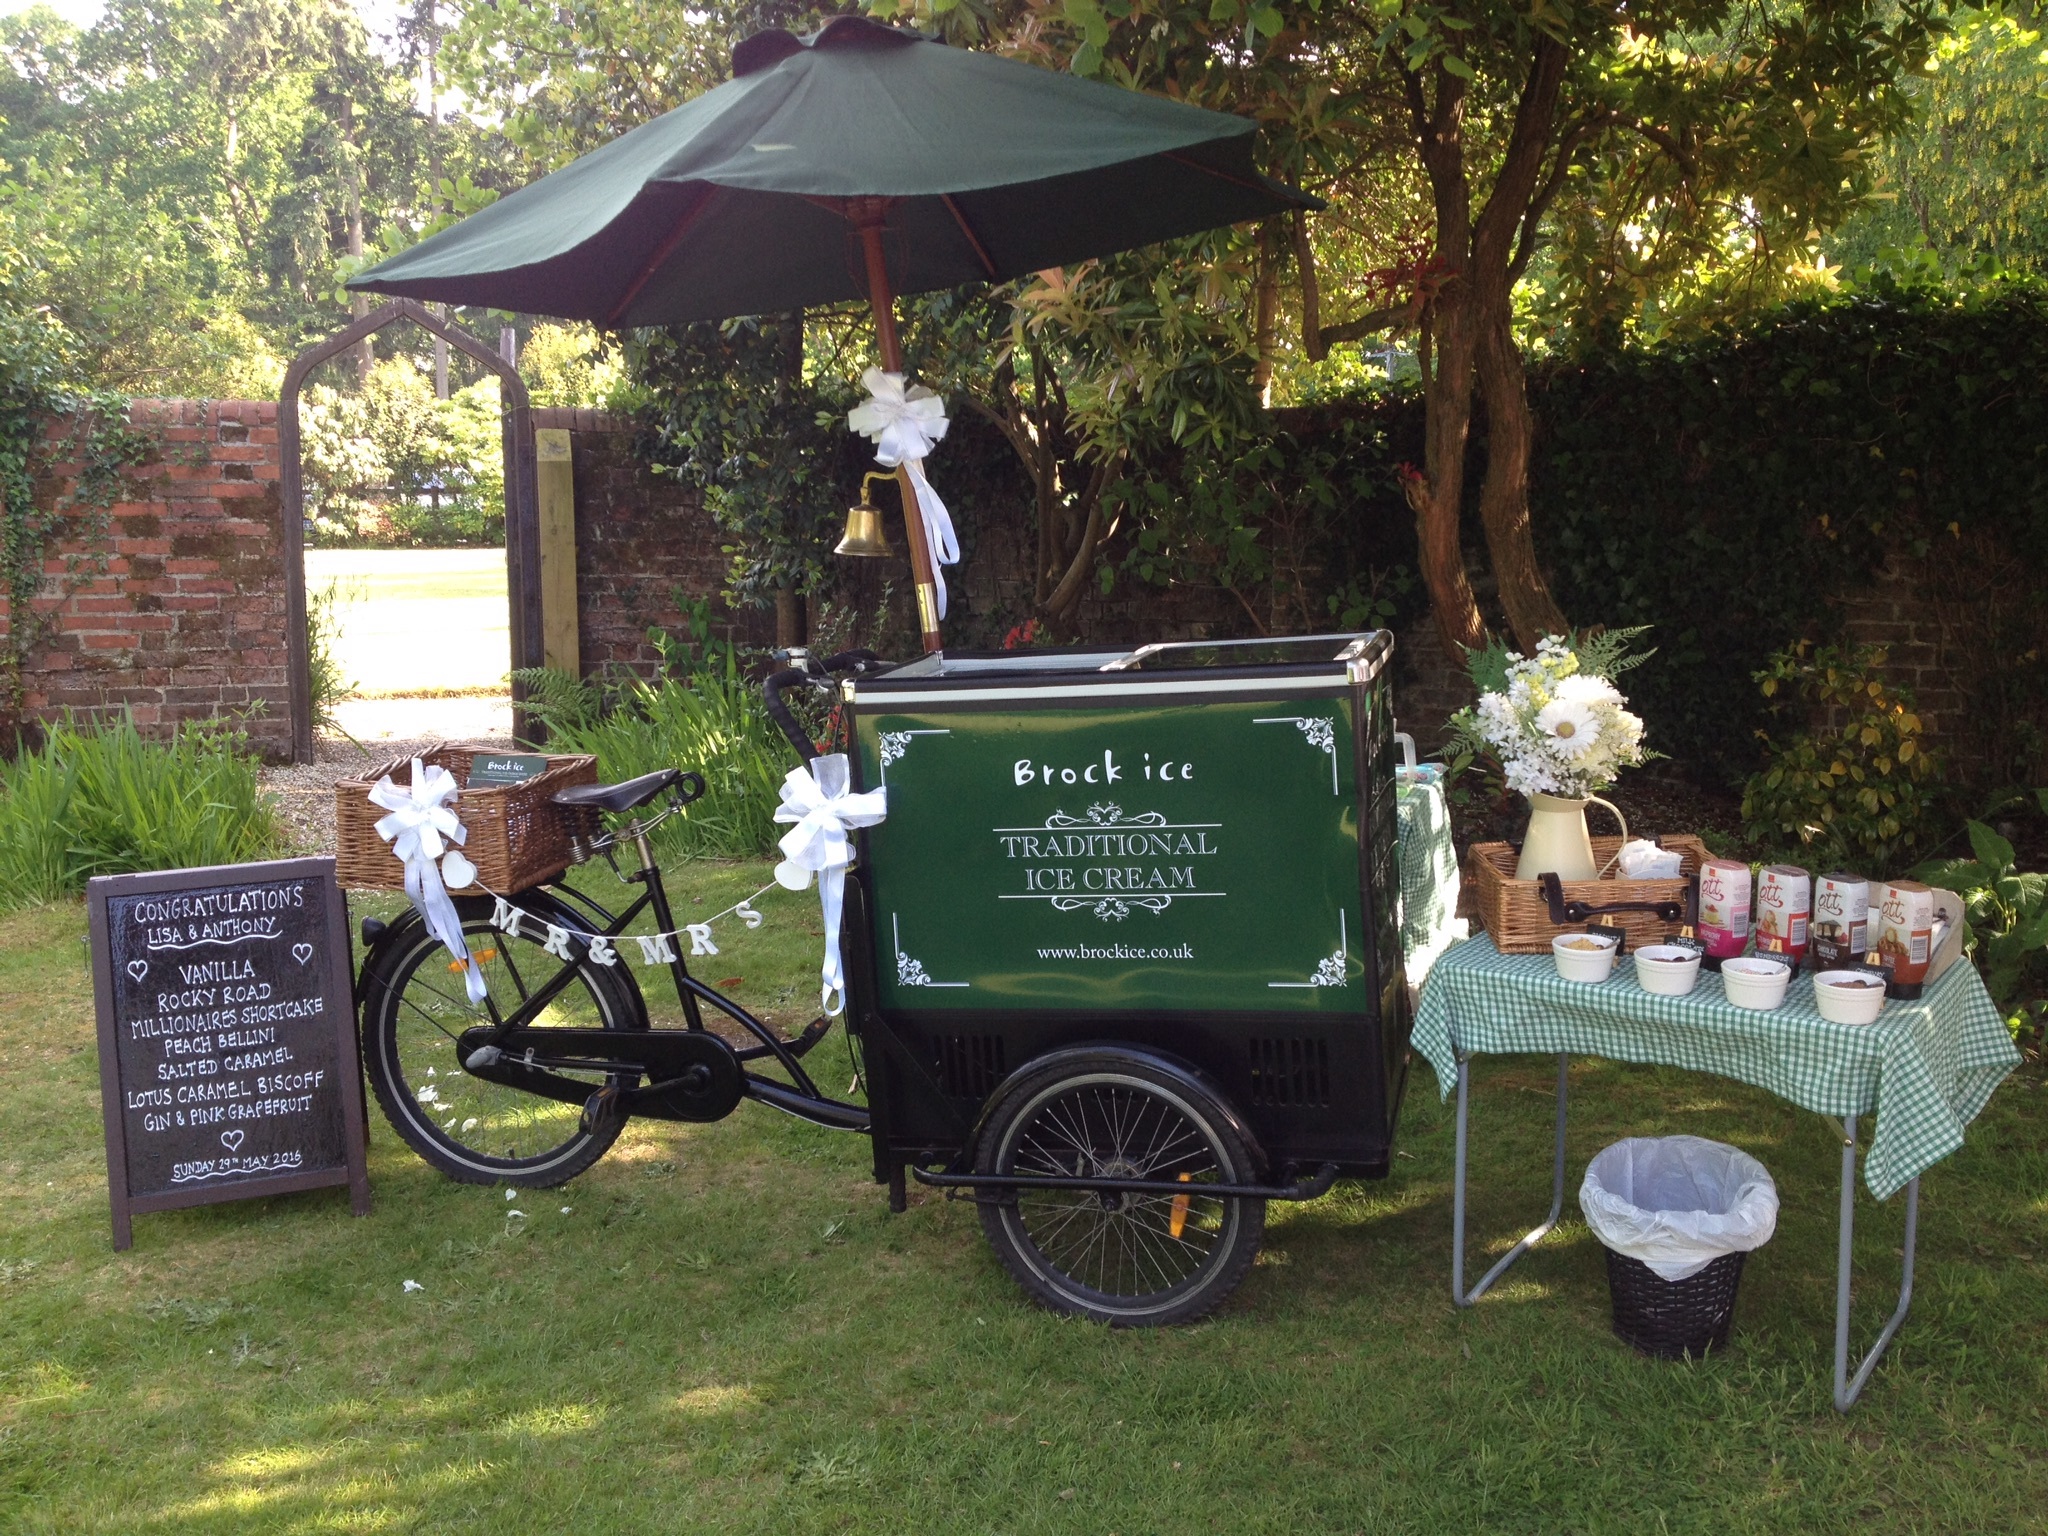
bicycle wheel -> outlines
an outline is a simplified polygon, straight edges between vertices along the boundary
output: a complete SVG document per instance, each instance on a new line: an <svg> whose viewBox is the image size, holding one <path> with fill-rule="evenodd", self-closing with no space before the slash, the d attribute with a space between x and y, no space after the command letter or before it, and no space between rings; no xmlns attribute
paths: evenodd
<svg viewBox="0 0 2048 1536"><path fill-rule="evenodd" d="M1054 1309L1121 1326L1154 1326L1193 1320L1213 1310L1248 1274L1263 1239L1264 1200L1201 1195L1203 1184L1254 1182L1254 1163L1228 1112L1198 1083L1129 1052L1103 1048L1063 1052L1057 1060L1033 1067L984 1130L976 1165L979 1173L1172 1180L1188 1184L1188 1195L1026 1189L981 1204L984 1233L1005 1267L1036 1300Z"/></svg>
<svg viewBox="0 0 2048 1536"><path fill-rule="evenodd" d="M584 1128L581 1106L486 1081L466 1073L457 1044L464 1030L497 1021L569 968L570 981L529 1024L543 1026L620 1029L645 1027L645 1010L634 984L614 969L583 963L570 966L546 953L540 938L509 936L489 926L489 908L465 898L458 905L471 954L481 965L489 990L482 1004L469 1003L460 964L410 915L363 978L361 1038L368 1076L382 1111L402 1139L427 1162L458 1182L550 1187L566 1182L601 1158L623 1128L615 1119ZM631 1087L632 1074L585 1071L560 1074L587 1083L592 1094L608 1083Z"/></svg>

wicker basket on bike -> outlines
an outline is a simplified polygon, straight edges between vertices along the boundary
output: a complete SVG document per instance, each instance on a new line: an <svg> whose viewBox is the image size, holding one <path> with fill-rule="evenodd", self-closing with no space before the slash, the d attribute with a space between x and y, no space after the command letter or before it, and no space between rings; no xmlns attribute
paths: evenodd
<svg viewBox="0 0 2048 1536"><path fill-rule="evenodd" d="M462 850L476 868L479 886L496 891L521 891L558 874L576 860L570 845L580 817L550 802L557 791L598 781L594 755L550 755L546 770L522 783L464 788L454 807L469 836ZM413 754L390 759L335 784L337 880L344 888L398 890L404 886L404 866L376 831L376 822L386 813L368 800L369 791L386 775L399 785L410 785ZM417 755L426 765L443 767L465 786L475 757L502 754L502 749L462 743L437 743Z"/></svg>

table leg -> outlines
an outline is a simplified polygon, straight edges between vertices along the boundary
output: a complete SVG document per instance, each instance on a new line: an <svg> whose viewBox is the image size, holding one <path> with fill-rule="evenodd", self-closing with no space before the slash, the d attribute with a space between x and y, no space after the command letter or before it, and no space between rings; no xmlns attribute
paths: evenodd
<svg viewBox="0 0 2048 1536"><path fill-rule="evenodd" d="M1497 1278L1552 1229L1560 1217L1565 1186L1565 1141L1568 1076L1568 1055L1560 1054L1558 1060L1552 1205L1546 1220L1529 1232L1466 1293L1463 1283L1465 1243L1469 1089L1469 1053L1457 1056L1457 1100L1454 1182L1452 1285L1454 1303L1460 1307L1471 1307L1491 1286Z"/></svg>
<svg viewBox="0 0 2048 1536"><path fill-rule="evenodd" d="M1907 1183L1901 1293L1896 1309L1851 1379L1848 1374L1849 1330L1856 1165L1856 1117L1852 1115L1843 1117L1842 1178L1839 1211L1837 1294L1834 1364L1834 1406L1844 1414L1856 1402L1874 1368L1907 1315L1912 1295L1916 1250L1919 1177Z"/></svg>

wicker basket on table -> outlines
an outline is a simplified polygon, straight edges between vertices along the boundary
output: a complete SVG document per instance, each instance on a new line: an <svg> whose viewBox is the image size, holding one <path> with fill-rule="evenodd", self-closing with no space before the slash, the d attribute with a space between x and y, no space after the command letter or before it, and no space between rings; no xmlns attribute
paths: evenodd
<svg viewBox="0 0 2048 1536"><path fill-rule="evenodd" d="M571 819L549 801L560 789L597 782L596 758L589 755L549 755L547 770L523 783L463 789L453 807L469 835L461 850L476 868L479 887L500 892L520 891L558 874L575 861L570 847ZM337 883L349 889L403 889L404 866L377 832L375 823L387 813L367 800L369 792L386 775L401 787L411 784L411 756L393 758L336 784ZM467 783L473 758L503 754L503 750L469 744L439 743L418 754L425 764L447 769L461 786Z"/></svg>
<svg viewBox="0 0 2048 1536"><path fill-rule="evenodd" d="M1520 851L1510 842L1473 844L1468 854L1464 886L1471 894L1472 912L1502 953L1548 953L1554 936L1583 929L1586 920L1556 921L1541 881L1513 878ZM1677 906L1677 913L1669 918L1652 911L1634 910L1605 914L1591 920L1623 927L1630 949L1674 937L1683 923L1690 883L1709 854L1704 844L1690 835L1669 835L1656 840L1660 847L1681 853L1681 874L1678 878L1643 880L1615 878L1559 882L1563 901L1598 908L1617 904ZM1618 836L1593 837L1595 867L1606 868L1623 844Z"/></svg>

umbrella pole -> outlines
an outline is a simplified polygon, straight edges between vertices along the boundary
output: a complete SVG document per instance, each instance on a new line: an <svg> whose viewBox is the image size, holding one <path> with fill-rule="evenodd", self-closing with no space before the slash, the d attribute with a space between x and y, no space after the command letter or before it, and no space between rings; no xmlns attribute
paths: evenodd
<svg viewBox="0 0 2048 1536"><path fill-rule="evenodd" d="M879 199L854 209L853 216L862 241L872 309L884 370L900 373L903 369L882 240L887 203ZM901 495L923 645L927 655L943 652L932 557L917 496L907 468L899 465L895 472Z"/></svg>

